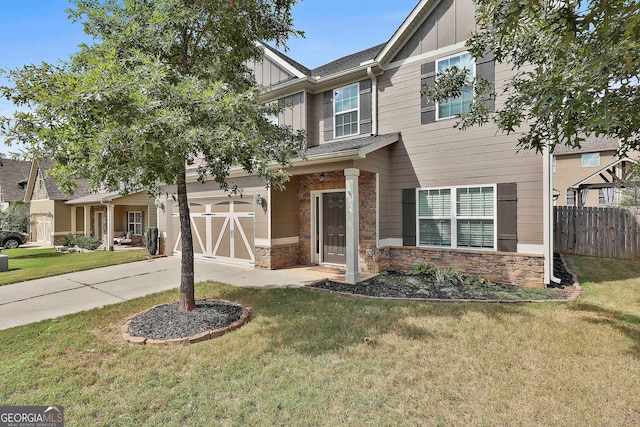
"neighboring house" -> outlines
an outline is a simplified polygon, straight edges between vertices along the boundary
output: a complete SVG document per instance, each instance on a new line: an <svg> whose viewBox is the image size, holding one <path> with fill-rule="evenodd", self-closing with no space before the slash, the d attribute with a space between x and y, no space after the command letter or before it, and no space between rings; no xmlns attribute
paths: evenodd
<svg viewBox="0 0 640 427"><path fill-rule="evenodd" d="M25 201L30 203L32 225L31 240L58 246L66 234L86 235L101 238L105 247L113 245L113 239L131 231L133 244L142 244L144 232L148 227L157 225L157 210L152 199L144 192L123 196L116 192L92 193L88 190L87 181L79 180L77 188L72 196L64 195L53 178L47 176L45 171L53 166L49 163L40 163L35 159L31 164L29 177L26 188Z"/></svg>
<svg viewBox="0 0 640 427"><path fill-rule="evenodd" d="M421 0L388 42L311 70L266 45L263 62L252 64L259 84L265 86L264 102L286 102L290 107L277 118L279 124L307 130L309 146L306 159L294 160L290 180L283 191L267 188L260 180L237 169L232 174L233 183L244 189L244 197L230 197L213 183L197 183L195 170L188 174L188 188L194 234L194 253L202 259L273 269L299 264L316 264L345 268L347 282L358 281L361 272L376 272L389 269L407 269L417 263L434 263L506 283L541 286L552 277L549 239L551 200L549 169L543 166L545 158L532 151L518 151L516 135L503 135L493 126L478 127L462 132L453 128L456 114L467 110L473 92L470 86L462 97L435 105L420 97L421 85L433 83L435 73L457 63L501 86L513 72L511 65L495 63L489 57L474 63L463 45L475 26L473 0ZM180 230L176 202L166 198L160 224L167 238L167 253L180 254Z"/></svg>
<svg viewBox="0 0 640 427"><path fill-rule="evenodd" d="M29 174L31 166L31 162L6 159L0 158L0 211L6 209L10 203L15 201L24 202L25 189L24 184Z"/></svg>
<svg viewBox="0 0 640 427"><path fill-rule="evenodd" d="M557 146L553 154L553 188L558 191L555 206L604 207L618 206L623 198L621 183L636 162L634 158L618 156L619 143L616 139L600 137L590 137L581 143L581 148L571 148L564 146Z"/></svg>

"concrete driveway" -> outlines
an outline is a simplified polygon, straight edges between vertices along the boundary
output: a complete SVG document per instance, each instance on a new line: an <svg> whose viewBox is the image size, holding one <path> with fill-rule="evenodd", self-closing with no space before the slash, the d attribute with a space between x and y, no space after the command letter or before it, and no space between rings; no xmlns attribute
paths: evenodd
<svg viewBox="0 0 640 427"><path fill-rule="evenodd" d="M13 284L0 287L0 330L48 319L120 302L158 292L179 287L180 279L180 258L168 257L101 268ZM301 268L286 270L268 271L196 261L195 266L195 281L214 280L237 286L263 288L300 287L330 276L307 268Z"/></svg>

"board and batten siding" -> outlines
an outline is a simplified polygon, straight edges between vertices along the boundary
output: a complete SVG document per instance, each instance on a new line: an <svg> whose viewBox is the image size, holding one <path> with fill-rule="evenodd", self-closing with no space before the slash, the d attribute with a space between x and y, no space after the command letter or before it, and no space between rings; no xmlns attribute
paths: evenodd
<svg viewBox="0 0 640 427"><path fill-rule="evenodd" d="M280 99L277 101L288 105L278 116L278 124L281 125L291 126L294 131L306 129L306 115L305 96L304 92L300 92Z"/></svg>
<svg viewBox="0 0 640 427"><path fill-rule="evenodd" d="M416 30L403 47L396 55L391 62L395 62L458 43L466 41L471 31L475 29L474 15L475 11L473 0L443 0Z"/></svg>
<svg viewBox="0 0 640 427"><path fill-rule="evenodd" d="M518 191L517 212L518 225L517 230L519 244L541 245L543 238L542 209L542 157L527 151L517 152L517 134L507 135L501 134L491 124L460 131L452 128L457 119L446 119L427 124L421 124L421 101L420 96L421 60L386 70L384 74L378 77L379 95L378 121L380 134L402 130L402 140L390 147L390 164L389 197L384 198L381 212L387 212L385 220L381 220L381 238L402 238L402 210L394 208L402 205L402 189L424 187L442 187L508 183L516 183ZM510 65L496 64L495 70L497 88L511 73ZM496 103L497 108L505 100L498 99Z"/></svg>
<svg viewBox="0 0 640 427"><path fill-rule="evenodd" d="M262 61L258 62L253 61L249 62L248 66L254 73L257 84L267 87L293 79L295 77L290 73L278 65L271 61L265 56Z"/></svg>

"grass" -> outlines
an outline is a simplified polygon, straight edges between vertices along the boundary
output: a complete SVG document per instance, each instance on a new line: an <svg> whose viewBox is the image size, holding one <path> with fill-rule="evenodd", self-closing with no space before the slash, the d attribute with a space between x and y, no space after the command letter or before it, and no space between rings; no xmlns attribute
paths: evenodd
<svg viewBox="0 0 640 427"><path fill-rule="evenodd" d="M175 290L99 309L0 332L2 359L0 366L0 401L4 405L64 405L67 425L290 425L409 425L628 426L640 424L640 263L570 257L569 264L578 274L586 293L577 303L499 304L473 303L449 304L357 300L301 289L252 290L213 283L197 284L197 297L224 298L252 306L253 320L240 329L217 339L193 345L166 348L129 346L120 341L120 327L130 315L154 305L178 299Z"/></svg>
<svg viewBox="0 0 640 427"><path fill-rule="evenodd" d="M115 251L103 251L76 253L64 253L56 252L50 248L42 249L17 249L3 250L2 254L9 256L9 270L5 272L0 272L0 286L30 280L101 267L142 260L149 253L145 250Z"/></svg>

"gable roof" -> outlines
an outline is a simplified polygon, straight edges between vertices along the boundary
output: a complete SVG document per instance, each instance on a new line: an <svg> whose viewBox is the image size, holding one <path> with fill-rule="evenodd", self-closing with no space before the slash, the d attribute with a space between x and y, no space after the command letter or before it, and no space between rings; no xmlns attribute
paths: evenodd
<svg viewBox="0 0 640 427"><path fill-rule="evenodd" d="M281 52L265 44L265 53L271 57L284 62L303 75L297 77L310 77L318 80L351 70L363 65L380 66L391 61L396 54L409 39L414 32L442 0L422 0L418 3L389 40L386 42L340 58L313 69L309 69Z"/></svg>
<svg viewBox="0 0 640 427"><path fill-rule="evenodd" d="M0 159L0 202L9 202L17 200L23 201L25 192L24 186L20 188L19 183L24 181L28 178L31 166L31 162L6 159Z"/></svg>
<svg viewBox="0 0 640 427"><path fill-rule="evenodd" d="M53 168L54 162L52 161L48 161L38 162L35 158L31 165L28 182L25 195L25 201L29 201L33 192L34 185L37 178L38 170L41 170L43 174L45 186L49 200L68 200L84 196L90 194L88 181L83 179L77 181L77 187L72 195L65 195L61 190L54 178L46 175L49 175L45 172Z"/></svg>

